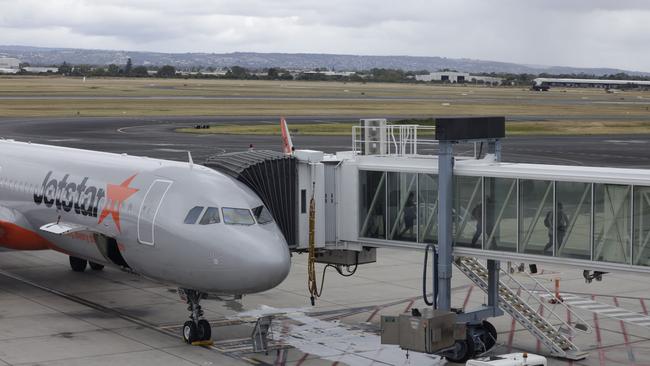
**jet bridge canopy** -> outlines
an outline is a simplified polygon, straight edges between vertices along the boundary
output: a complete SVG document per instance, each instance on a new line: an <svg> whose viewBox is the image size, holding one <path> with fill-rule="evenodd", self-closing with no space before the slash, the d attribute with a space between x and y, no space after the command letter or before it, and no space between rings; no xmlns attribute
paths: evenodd
<svg viewBox="0 0 650 366"><path fill-rule="evenodd" d="M560 263L585 268L639 272L650 272L650 171L641 169L626 169L507 163L485 160L464 159L456 162L454 169L452 208L454 254L500 259ZM417 247L429 243L437 243L438 180L436 156L405 157L359 156L345 163L355 167L358 172L356 209L358 213L357 242L375 242L379 246L398 246Z"/></svg>
<svg viewBox="0 0 650 366"><path fill-rule="evenodd" d="M209 157L204 165L227 174L244 183L256 193L271 212L276 222L280 228L290 248L296 245L297 217L297 179L296 160L293 156L269 150L249 150L249 151L220 154Z"/></svg>

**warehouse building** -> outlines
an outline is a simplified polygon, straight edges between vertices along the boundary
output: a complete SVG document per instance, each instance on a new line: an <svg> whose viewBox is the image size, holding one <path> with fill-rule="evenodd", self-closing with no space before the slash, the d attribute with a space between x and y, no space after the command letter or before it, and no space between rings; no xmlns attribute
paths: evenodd
<svg viewBox="0 0 650 366"><path fill-rule="evenodd" d="M4 57L0 56L0 73L13 74L18 73L20 70L20 60L19 60L15 58Z"/></svg>

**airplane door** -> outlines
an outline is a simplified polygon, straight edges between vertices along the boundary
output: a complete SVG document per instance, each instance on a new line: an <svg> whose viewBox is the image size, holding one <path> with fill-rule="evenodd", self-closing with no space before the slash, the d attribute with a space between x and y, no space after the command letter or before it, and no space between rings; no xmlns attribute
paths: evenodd
<svg viewBox="0 0 650 366"><path fill-rule="evenodd" d="M138 241L143 244L150 245L154 245L155 241L154 235L155 221L160 206L164 197L172 183L172 181L158 179L154 181L147 191L138 214L138 222L137 226L138 230Z"/></svg>

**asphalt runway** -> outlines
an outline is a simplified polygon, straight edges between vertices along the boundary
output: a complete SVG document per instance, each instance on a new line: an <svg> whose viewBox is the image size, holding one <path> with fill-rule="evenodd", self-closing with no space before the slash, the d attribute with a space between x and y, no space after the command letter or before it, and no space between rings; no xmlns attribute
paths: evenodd
<svg viewBox="0 0 650 366"><path fill-rule="evenodd" d="M174 132L175 128L206 124L238 123L245 124L279 124L278 117L252 117L199 117L87 118L52 118L0 119L0 137L85 149L90 149L175 160L187 160L187 151L191 151L195 161L199 162L211 155L219 153L246 150L252 143L256 149L280 150L280 136L245 135L187 134ZM511 162L639 168L650 168L650 155L649 151L650 135L631 135L593 136L547 136L509 137L503 140L503 160ZM352 140L350 136L310 136L294 135L293 140L296 147L330 152L352 150ZM288 123L316 123L355 120L359 117L344 116L331 118L323 117L294 117L288 119Z"/></svg>

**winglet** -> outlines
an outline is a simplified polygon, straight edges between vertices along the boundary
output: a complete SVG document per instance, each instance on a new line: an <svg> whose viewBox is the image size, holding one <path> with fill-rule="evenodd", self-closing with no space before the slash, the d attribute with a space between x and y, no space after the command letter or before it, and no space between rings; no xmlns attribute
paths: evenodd
<svg viewBox="0 0 650 366"><path fill-rule="evenodd" d="M281 117L280 123L282 132L283 150L284 154L292 154L293 152L293 145L289 131L288 126L284 117Z"/></svg>
<svg viewBox="0 0 650 366"><path fill-rule="evenodd" d="M193 159L190 151L188 151L188 161L190 169L194 168L193 167Z"/></svg>

